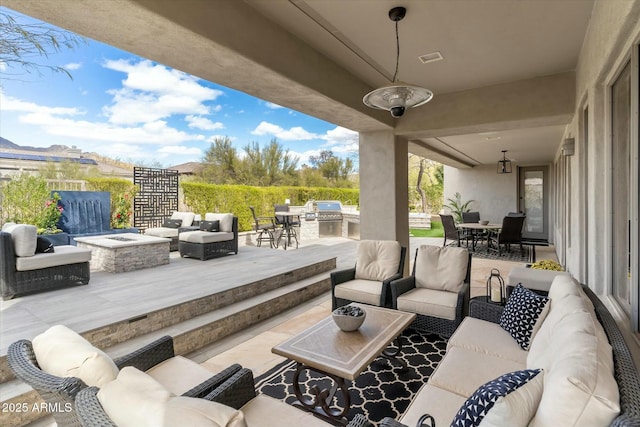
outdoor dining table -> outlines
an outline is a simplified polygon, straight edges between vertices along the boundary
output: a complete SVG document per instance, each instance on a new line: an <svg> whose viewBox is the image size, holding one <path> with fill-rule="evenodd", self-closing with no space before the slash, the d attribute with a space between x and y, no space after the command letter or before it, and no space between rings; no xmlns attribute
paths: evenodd
<svg viewBox="0 0 640 427"><path fill-rule="evenodd" d="M457 226L462 229L471 230L475 233L478 230L486 231L495 230L500 230L503 226L500 224L491 224L469 223L461 223ZM474 235L472 242L472 250L475 251L476 247L476 240Z"/></svg>
<svg viewBox="0 0 640 427"><path fill-rule="evenodd" d="M299 243L298 241L297 234L293 228L292 221L292 217L298 217L298 223L300 220L300 213L291 212L287 211L275 211L275 217L279 216L283 217L283 229L276 243L276 249L279 245L280 240L286 233L286 238L284 242L284 249L286 250L288 245L291 246L291 236L295 239L297 249Z"/></svg>

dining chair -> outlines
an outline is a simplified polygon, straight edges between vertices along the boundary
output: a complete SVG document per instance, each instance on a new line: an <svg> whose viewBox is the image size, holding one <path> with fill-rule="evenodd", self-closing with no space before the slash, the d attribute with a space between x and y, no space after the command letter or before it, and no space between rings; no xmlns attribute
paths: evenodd
<svg viewBox="0 0 640 427"><path fill-rule="evenodd" d="M467 229L463 230L464 236L468 238L472 238L474 247L477 240L483 241L487 235L486 230L477 230ZM462 212L462 223L479 223L480 219L480 212Z"/></svg>
<svg viewBox="0 0 640 427"><path fill-rule="evenodd" d="M497 251L500 256L502 252L501 246L504 245L506 250L510 252L510 244L518 244L522 253L525 251L522 244L522 231L525 218L524 216L505 216L503 219L502 226L500 230L488 233L488 249Z"/></svg>
<svg viewBox="0 0 640 427"><path fill-rule="evenodd" d="M275 221L273 217L268 217L264 216L260 217L256 215L254 206L249 206L250 211L251 210L254 221L254 225L253 227L257 234L256 243L259 248L264 240L265 241L269 242L271 249L275 246L274 234L276 227Z"/></svg>
<svg viewBox="0 0 640 427"><path fill-rule="evenodd" d="M469 236L463 234L456 226L452 215L444 215L440 215L443 226L444 232L444 236L443 247L446 246L447 240L453 240L458 242L458 246L461 246L461 240L465 238L468 247L468 242Z"/></svg>

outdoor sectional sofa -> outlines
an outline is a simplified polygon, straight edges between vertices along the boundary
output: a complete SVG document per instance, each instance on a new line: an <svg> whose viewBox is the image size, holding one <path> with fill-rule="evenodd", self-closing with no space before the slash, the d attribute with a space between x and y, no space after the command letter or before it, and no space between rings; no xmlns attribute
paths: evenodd
<svg viewBox="0 0 640 427"><path fill-rule="evenodd" d="M90 267L91 251L68 245L55 246L54 251L46 253L36 253L37 243L37 229L34 225L20 224L5 224L0 234L0 287L2 299L6 300L21 295L60 288L72 285L87 285L90 278Z"/></svg>
<svg viewBox="0 0 640 427"><path fill-rule="evenodd" d="M194 212L182 212L176 211L172 213L171 217L164 221L161 227L147 228L144 234L157 237L167 238L171 238L170 247L170 251L177 251L179 248L179 242L178 237L181 232L197 230L198 226L192 226L195 216Z"/></svg>
<svg viewBox="0 0 640 427"><path fill-rule="evenodd" d="M565 426L597 427L608 426L640 427L640 378L628 348L610 313L591 290L578 284L569 275L561 275L554 278L549 291L549 309L532 338L528 350L524 350L509 333L498 324L504 307L479 300L470 300L470 316L465 319L448 342L446 354L428 381L419 391L406 411L399 420L385 418L380 426L389 427L415 426L424 414L432 416L437 427L450 425L467 400L488 382L510 372L541 368L542 372L526 384L526 392L520 394L513 392L494 404L482 421L484 425L520 425L532 427ZM491 422L492 410L494 419L498 416L498 422Z"/></svg>
<svg viewBox="0 0 640 427"><path fill-rule="evenodd" d="M230 213L206 213L204 220L200 224L200 230L181 232L178 237L179 243L179 249L181 257L186 257L197 258L201 260L205 260L233 253L238 254L238 218Z"/></svg>

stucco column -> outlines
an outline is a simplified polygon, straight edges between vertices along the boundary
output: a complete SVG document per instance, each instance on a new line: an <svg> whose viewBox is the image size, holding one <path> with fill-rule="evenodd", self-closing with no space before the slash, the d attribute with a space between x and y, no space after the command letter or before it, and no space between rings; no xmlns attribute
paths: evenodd
<svg viewBox="0 0 640 427"><path fill-rule="evenodd" d="M360 209L360 236L362 240L368 239L381 240L395 240L409 248L408 201L408 140L395 136L392 131L377 131L375 132L361 132L359 136ZM409 258L408 253L404 268L408 272Z"/></svg>

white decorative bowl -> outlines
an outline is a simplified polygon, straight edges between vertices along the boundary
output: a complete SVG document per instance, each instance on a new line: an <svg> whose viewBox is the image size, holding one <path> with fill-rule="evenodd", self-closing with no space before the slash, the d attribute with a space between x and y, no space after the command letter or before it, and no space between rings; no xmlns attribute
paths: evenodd
<svg viewBox="0 0 640 427"><path fill-rule="evenodd" d="M481 220L480 219L479 224L484 225L488 225L489 223L489 221L487 220Z"/></svg>
<svg viewBox="0 0 640 427"><path fill-rule="evenodd" d="M337 309L332 313L332 317L337 326L343 331L348 332L354 331L358 329L363 323L366 317L366 311L363 310L357 307L348 306L346 307L341 307ZM345 308L350 309L355 309L359 310L360 315L355 316L351 314L341 314Z"/></svg>

